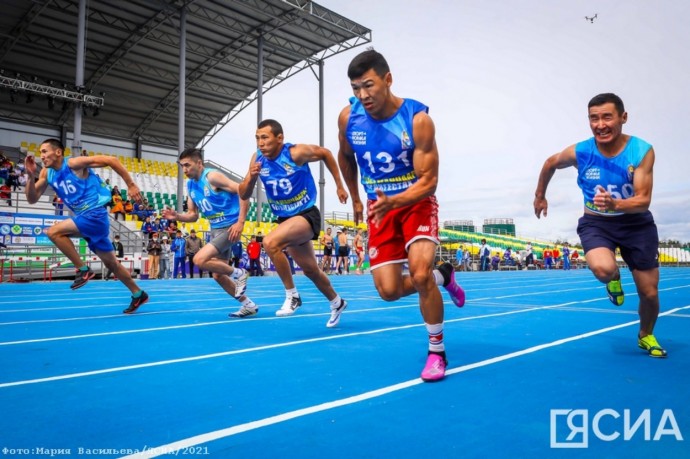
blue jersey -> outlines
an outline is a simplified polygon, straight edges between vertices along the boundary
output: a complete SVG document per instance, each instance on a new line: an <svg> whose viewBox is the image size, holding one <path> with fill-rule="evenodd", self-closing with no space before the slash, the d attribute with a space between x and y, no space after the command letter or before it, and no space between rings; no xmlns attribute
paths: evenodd
<svg viewBox="0 0 690 459"><path fill-rule="evenodd" d="M626 199L634 196L633 178L634 172L652 146L644 140L631 136L622 152L611 158L602 155L598 150L595 139L591 138L575 145L578 173L578 184L583 193L585 207L595 213L605 215L623 215L623 212L618 212L613 210L603 211L594 206L593 200L599 184L616 199Z"/></svg>
<svg viewBox="0 0 690 459"><path fill-rule="evenodd" d="M59 170L47 168L47 181L67 206L77 215L82 214L90 210L103 207L112 200L112 195L106 184L90 169L86 169L88 174L86 178L82 178L76 175L68 166L69 159L64 159Z"/></svg>
<svg viewBox="0 0 690 459"><path fill-rule="evenodd" d="M412 99L405 99L397 112L386 120L377 120L372 118L357 99L353 98L346 133L346 137L354 152L360 170L361 182L369 199L376 199L375 189L380 189L385 195L394 195L403 192L418 180L413 167L413 155L415 147L412 131L413 117L420 112L428 112L428 107Z"/></svg>
<svg viewBox="0 0 690 459"><path fill-rule="evenodd" d="M273 213L279 217L290 217L298 214L314 206L317 198L317 189L308 162L299 167L292 159L290 151L292 144L285 143L278 156L273 160L266 158L258 149L256 155L256 161L261 162L260 177L265 187L267 200Z"/></svg>
<svg viewBox="0 0 690 459"><path fill-rule="evenodd" d="M224 190L215 191L208 180L208 174L216 169L205 169L198 180L189 179L187 182L188 195L195 204L201 216L209 220L211 229L226 228L236 223L239 219L240 207L238 195Z"/></svg>

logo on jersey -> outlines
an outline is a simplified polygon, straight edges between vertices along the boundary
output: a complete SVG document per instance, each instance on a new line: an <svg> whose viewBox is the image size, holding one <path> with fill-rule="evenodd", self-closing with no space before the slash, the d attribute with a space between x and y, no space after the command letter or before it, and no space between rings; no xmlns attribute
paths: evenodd
<svg viewBox="0 0 690 459"><path fill-rule="evenodd" d="M354 145L366 145L366 132L364 131L353 131L351 134L351 143Z"/></svg>
<svg viewBox="0 0 690 459"><path fill-rule="evenodd" d="M289 175L293 175L295 172L292 166L291 165L286 163L283 166L284 169L288 176Z"/></svg>
<svg viewBox="0 0 690 459"><path fill-rule="evenodd" d="M597 167L596 167L588 169L585 173L585 178L589 180L599 180L601 177L601 170Z"/></svg>
<svg viewBox="0 0 690 459"><path fill-rule="evenodd" d="M378 249L375 247L370 247L368 252L369 254L370 259L375 259L378 255Z"/></svg>
<svg viewBox="0 0 690 459"><path fill-rule="evenodd" d="M629 182L632 183L633 179L634 172L634 168L633 165L628 165L627 170L627 177Z"/></svg>
<svg viewBox="0 0 690 459"><path fill-rule="evenodd" d="M204 196L208 197L211 194L209 188L206 186L204 186Z"/></svg>
<svg viewBox="0 0 690 459"><path fill-rule="evenodd" d="M270 175L270 169L267 167L262 167L262 169L260 171L260 176L265 177L271 176Z"/></svg>
<svg viewBox="0 0 690 459"><path fill-rule="evenodd" d="M412 144L409 135L406 131L407 130L403 130L401 134L401 145L403 150L405 150L411 148Z"/></svg>

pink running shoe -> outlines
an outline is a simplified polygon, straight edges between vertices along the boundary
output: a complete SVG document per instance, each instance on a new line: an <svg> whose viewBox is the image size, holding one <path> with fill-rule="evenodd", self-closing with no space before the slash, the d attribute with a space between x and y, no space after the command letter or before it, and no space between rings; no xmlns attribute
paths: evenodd
<svg viewBox="0 0 690 459"><path fill-rule="evenodd" d="M437 268L444 278L443 286L449 294L452 301L458 307L464 307L466 295L464 291L455 280L454 269L451 263L445 262L438 266Z"/></svg>
<svg viewBox="0 0 690 459"><path fill-rule="evenodd" d="M447 364L447 360L441 355L434 353L429 353L426 364L421 374L421 379L427 382L433 382L438 381L444 378Z"/></svg>

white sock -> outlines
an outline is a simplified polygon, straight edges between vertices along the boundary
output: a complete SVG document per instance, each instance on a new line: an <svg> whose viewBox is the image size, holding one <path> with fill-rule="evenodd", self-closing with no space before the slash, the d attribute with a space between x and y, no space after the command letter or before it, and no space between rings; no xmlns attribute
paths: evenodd
<svg viewBox="0 0 690 459"><path fill-rule="evenodd" d="M245 271L240 268L234 268L233 272L230 274L230 278L234 280L238 279L244 272Z"/></svg>
<svg viewBox="0 0 690 459"><path fill-rule="evenodd" d="M341 302L342 301L340 296L337 293L336 296L333 300L330 301L330 306L333 310L334 309L340 306Z"/></svg>
<svg viewBox="0 0 690 459"><path fill-rule="evenodd" d="M429 335L429 350L433 352L443 352L445 349L443 341L443 323L437 324L429 324L425 323L426 328Z"/></svg>
<svg viewBox="0 0 690 459"><path fill-rule="evenodd" d="M444 278L442 274L438 269L434 269L433 271L435 282L437 286L442 286L444 282Z"/></svg>
<svg viewBox="0 0 690 459"><path fill-rule="evenodd" d="M291 288L293 289L286 289L286 297L289 298L293 297L297 297L299 296L298 292L296 288Z"/></svg>
<svg viewBox="0 0 690 459"><path fill-rule="evenodd" d="M248 297L245 296L245 300L241 302L241 306L250 307L252 308L256 306L255 305L253 301Z"/></svg>

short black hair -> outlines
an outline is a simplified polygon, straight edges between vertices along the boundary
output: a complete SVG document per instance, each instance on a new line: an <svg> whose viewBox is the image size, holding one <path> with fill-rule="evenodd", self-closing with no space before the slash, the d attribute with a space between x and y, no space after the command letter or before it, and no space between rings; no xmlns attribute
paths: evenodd
<svg viewBox="0 0 690 459"><path fill-rule="evenodd" d="M271 128L271 132L276 136L283 134L283 129L281 124L277 121L273 119L265 119L258 124L257 129L261 129L267 126Z"/></svg>
<svg viewBox="0 0 690 459"><path fill-rule="evenodd" d="M588 105L588 109L595 106L600 106L607 103L613 103L619 115L621 115L625 112L624 103L620 97L613 93L603 93L595 96L589 101Z"/></svg>
<svg viewBox="0 0 690 459"><path fill-rule="evenodd" d="M347 73L350 80L358 78L371 69L373 69L378 76L382 78L388 73L390 72L390 68L384 56L372 48L370 48L355 57L349 65Z"/></svg>
<svg viewBox="0 0 690 459"><path fill-rule="evenodd" d="M46 144L46 143L51 145L54 149L60 149L64 151L66 149L65 148L61 141L57 139L53 138L48 138L41 143L41 145Z"/></svg>
<svg viewBox="0 0 690 459"><path fill-rule="evenodd" d="M187 148L180 154L179 159L180 160L191 158L197 160L203 160L203 151L202 149L194 148Z"/></svg>

